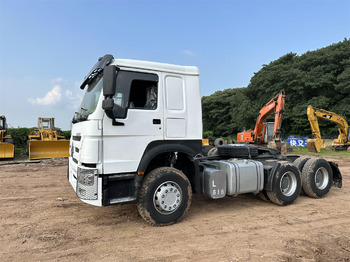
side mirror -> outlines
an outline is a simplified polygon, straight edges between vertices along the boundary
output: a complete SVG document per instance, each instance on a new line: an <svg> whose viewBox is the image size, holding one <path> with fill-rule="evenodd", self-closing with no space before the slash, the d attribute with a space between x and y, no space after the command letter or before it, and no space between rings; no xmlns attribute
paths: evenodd
<svg viewBox="0 0 350 262"><path fill-rule="evenodd" d="M108 98L102 101L102 108L106 111L113 110L114 104L114 100L112 98Z"/></svg>
<svg viewBox="0 0 350 262"><path fill-rule="evenodd" d="M103 94L105 97L108 96L113 96L115 95L116 83L116 66L112 65L113 66L107 66L104 68L103 75Z"/></svg>

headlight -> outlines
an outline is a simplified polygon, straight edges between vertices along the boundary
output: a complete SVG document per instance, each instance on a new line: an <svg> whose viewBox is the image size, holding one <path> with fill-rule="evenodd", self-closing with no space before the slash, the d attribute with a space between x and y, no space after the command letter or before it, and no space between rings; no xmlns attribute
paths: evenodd
<svg viewBox="0 0 350 262"><path fill-rule="evenodd" d="M88 169L78 168L77 177L77 188L76 193L79 198L86 200L96 200L98 197L98 191L97 193L98 187L97 183L98 179L98 170L96 169Z"/></svg>
<svg viewBox="0 0 350 262"><path fill-rule="evenodd" d="M78 173L77 175L78 183L80 183L83 185L89 186L93 186L94 184L94 179L97 174L97 169L84 169L78 168Z"/></svg>

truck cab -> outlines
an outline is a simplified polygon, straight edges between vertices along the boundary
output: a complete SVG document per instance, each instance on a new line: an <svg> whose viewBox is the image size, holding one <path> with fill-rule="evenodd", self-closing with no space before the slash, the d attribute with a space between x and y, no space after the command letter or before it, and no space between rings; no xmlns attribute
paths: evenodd
<svg viewBox="0 0 350 262"><path fill-rule="evenodd" d="M145 174L154 169L161 166L168 166L181 165L189 178L196 184L194 174L195 165L192 161L193 156L200 152L202 135L202 122L199 80L199 71L197 67L182 66L124 59L115 59L110 55L106 55L99 60L86 77L81 86L85 94L79 109L72 121L72 133L70 143L69 172L69 180L81 200L87 203L98 206L130 202L135 202L138 197L140 184Z"/></svg>

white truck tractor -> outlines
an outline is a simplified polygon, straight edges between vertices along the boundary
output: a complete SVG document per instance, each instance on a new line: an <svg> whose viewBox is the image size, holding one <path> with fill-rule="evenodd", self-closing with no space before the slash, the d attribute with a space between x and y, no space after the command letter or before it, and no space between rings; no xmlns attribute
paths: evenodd
<svg viewBox="0 0 350 262"><path fill-rule="evenodd" d="M256 194L266 201L270 201L278 205L289 205L296 200L302 189L308 195L315 198L325 196L332 185L342 187L342 176L336 164L319 158L299 158L295 156L283 156L276 150L248 145L227 145L219 146L217 154L209 156L200 155L202 144L202 121L199 70L195 67L122 59L115 59L111 54L101 57L85 78L80 88L86 91L82 102L72 121L72 130L68 171L68 178L78 197L85 203L97 206L131 203L137 203L140 215L150 224L159 226L173 224L182 218L190 208L192 193L214 199L246 193Z"/></svg>

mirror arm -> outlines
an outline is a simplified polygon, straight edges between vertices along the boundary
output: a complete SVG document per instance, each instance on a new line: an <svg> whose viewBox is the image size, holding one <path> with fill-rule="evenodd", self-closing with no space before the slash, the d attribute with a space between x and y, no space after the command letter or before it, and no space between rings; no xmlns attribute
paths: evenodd
<svg viewBox="0 0 350 262"><path fill-rule="evenodd" d="M126 125L122 122L116 121L116 120L114 117L112 120L112 125L115 126L123 126Z"/></svg>

